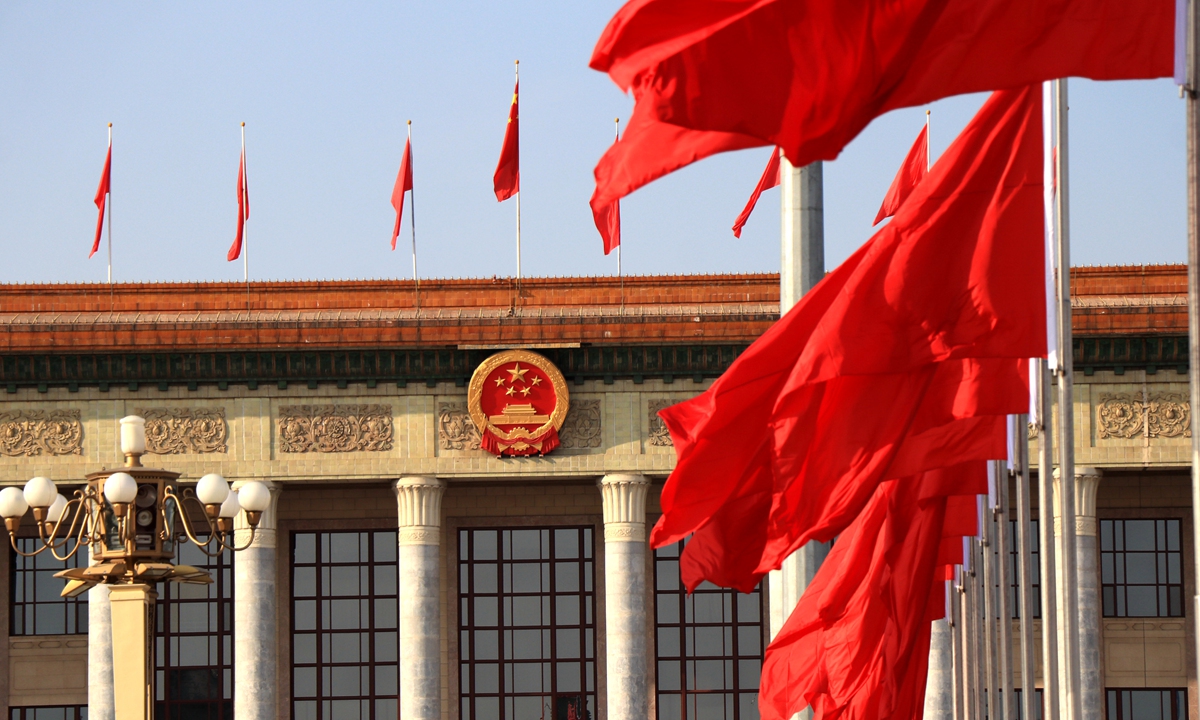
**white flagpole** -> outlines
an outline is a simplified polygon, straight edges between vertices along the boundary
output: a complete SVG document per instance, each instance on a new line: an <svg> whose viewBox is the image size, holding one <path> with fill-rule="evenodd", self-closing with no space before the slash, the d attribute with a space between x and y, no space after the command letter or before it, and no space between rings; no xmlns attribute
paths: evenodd
<svg viewBox="0 0 1200 720"><path fill-rule="evenodd" d="M243 196L239 198L239 212L244 214L241 219L243 226L243 244L244 278L247 290L247 300L249 304L250 290L248 276L248 233L245 228L247 203L245 201L248 197L248 170L245 158L245 122L241 122L241 143L242 185L241 192Z"/></svg>
<svg viewBox="0 0 1200 720"><path fill-rule="evenodd" d="M930 131L931 111L927 109L926 112L926 132L927 154L927 171L932 167L932 149Z"/></svg>
<svg viewBox="0 0 1200 720"><path fill-rule="evenodd" d="M110 302L115 302L114 295L112 269L112 239L111 235L112 223L112 203L111 180L111 166L110 164L108 176L108 197L106 203L106 207L108 218L107 236L108 240L107 244L108 264L107 272L108 274L108 282L110 286ZM112 122L108 123L108 151L111 158L112 140Z"/></svg>
<svg viewBox="0 0 1200 720"><path fill-rule="evenodd" d="M412 259L415 300L416 308L419 313L420 307L419 284L416 251L415 222L415 181L413 188L410 192L410 225L412 236ZM412 150L411 145L411 129L412 121L408 119L407 126L408 137L409 165L409 172L414 173Z"/></svg>
<svg viewBox="0 0 1200 720"><path fill-rule="evenodd" d="M517 156L518 178L518 189L516 193L516 239L517 261L517 290L519 299L521 284L521 205L521 193L519 183L519 168L520 164L519 159L519 123L518 125L518 143ZM519 59L514 62L515 72L515 83L518 88L519 94ZM515 98L518 103L518 124L519 122L519 97Z"/></svg>
<svg viewBox="0 0 1200 720"><path fill-rule="evenodd" d="M1186 54L1185 58L1183 95L1186 99L1185 119L1186 125L1187 207L1188 215L1188 315L1190 402L1192 408L1200 407L1200 94L1197 90L1197 65L1200 55L1197 51L1200 17L1195 0L1189 0L1186 5ZM1191 444L1192 534L1195 577L1200 577L1200 433L1192 432ZM1200 616L1200 584L1193 599L1196 616ZM1196 659L1200 663L1200 633L1195 633Z"/></svg>
<svg viewBox="0 0 1200 720"><path fill-rule="evenodd" d="M618 273L620 284L620 296L622 312L624 307L624 290L622 264L622 244L617 244L617 257ZM614 141L619 141L619 117L614 119L615 130Z"/></svg>

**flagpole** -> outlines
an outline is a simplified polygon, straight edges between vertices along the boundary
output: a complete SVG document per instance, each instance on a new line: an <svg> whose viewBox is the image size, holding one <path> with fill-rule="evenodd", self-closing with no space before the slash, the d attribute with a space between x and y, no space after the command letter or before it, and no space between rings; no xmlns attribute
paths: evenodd
<svg viewBox="0 0 1200 720"><path fill-rule="evenodd" d="M419 281L417 266L415 229L415 182L414 189L410 190L410 225L412 236L412 260L415 298L416 309L419 314L420 308ZM412 121L408 119L407 124L409 156L409 173L413 172L411 140L411 129Z"/></svg>
<svg viewBox="0 0 1200 720"><path fill-rule="evenodd" d="M1033 625L1032 560L1030 526L1031 503L1029 494L1031 477L1029 457L1028 414L1010 415L1012 443L1011 453L1014 460L1012 475L1016 488L1017 531L1016 535L1017 553L1018 593L1017 598L1022 680L1022 694L1019 709L1021 718L1034 718L1035 677L1034 670L1036 666ZM1007 506L1007 499L1001 504Z"/></svg>
<svg viewBox="0 0 1200 720"><path fill-rule="evenodd" d="M515 194L516 198L516 240L517 262L517 295L519 300L521 291L521 192L519 182L519 124L518 126L517 156L518 178L518 189ZM515 82L519 87L519 59L514 61L515 73ZM518 111L518 123L519 121L519 109Z"/></svg>
<svg viewBox="0 0 1200 720"><path fill-rule="evenodd" d="M931 111L927 109L926 112L926 132L927 166L927 171L932 168L932 152L930 132Z"/></svg>
<svg viewBox="0 0 1200 720"><path fill-rule="evenodd" d="M616 249L617 255L618 274L620 285L620 308L623 315L625 302L623 272L622 269L622 249L621 244L618 244ZM614 119L615 129L614 142L619 141L619 117Z"/></svg>
<svg viewBox="0 0 1200 720"><path fill-rule="evenodd" d="M243 226L243 245L242 250L243 254L244 278L246 285L247 307L249 311L250 303L250 287L248 277L248 233L245 227L246 214L243 198L239 198L239 212L244 214L241 219ZM248 170L245 160L245 121L241 122L241 142L243 185L241 191L244 195L248 195Z"/></svg>
<svg viewBox="0 0 1200 720"><path fill-rule="evenodd" d="M107 255L108 264L107 271L110 288L110 312L115 309L115 292L113 284L112 267L112 203L111 180L111 167L110 165L108 176L108 189L107 194L106 209L108 216L107 239ZM112 140L112 122L108 123L108 149L109 155L111 158Z"/></svg>
<svg viewBox="0 0 1200 720"><path fill-rule="evenodd" d="M1185 80L1186 118L1187 205L1188 217L1188 315L1190 407L1200 408L1200 97L1196 85L1198 57L1197 43L1200 38L1200 15L1193 0L1187 3ZM1195 578L1200 578L1200 433L1193 432L1191 440L1192 521ZM1194 597L1195 617L1200 617L1200 584ZM1196 646L1196 661L1200 664L1200 633L1193 633Z"/></svg>

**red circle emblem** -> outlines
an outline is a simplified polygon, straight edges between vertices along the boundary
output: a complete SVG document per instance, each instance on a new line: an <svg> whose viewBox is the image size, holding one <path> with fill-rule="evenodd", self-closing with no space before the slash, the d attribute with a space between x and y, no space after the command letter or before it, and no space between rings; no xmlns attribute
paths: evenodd
<svg viewBox="0 0 1200 720"><path fill-rule="evenodd" d="M513 456L544 455L559 446L558 431L564 421L569 405L569 396L563 376L549 360L538 354L521 350L512 350L494 354L478 367L472 377L468 391L468 409L481 435L481 447L498 456Z"/></svg>

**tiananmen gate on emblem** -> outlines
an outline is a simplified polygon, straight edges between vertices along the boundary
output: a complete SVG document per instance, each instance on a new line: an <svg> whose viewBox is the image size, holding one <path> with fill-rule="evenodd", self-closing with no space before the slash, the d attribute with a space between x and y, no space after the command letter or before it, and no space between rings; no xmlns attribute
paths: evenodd
<svg viewBox="0 0 1200 720"><path fill-rule="evenodd" d="M498 456L545 455L559 446L558 430L562 425L569 407L569 397L564 377L551 362L539 354L522 350L511 350L498 353L485 360L474 372L468 390L468 410L480 433L482 448Z"/></svg>

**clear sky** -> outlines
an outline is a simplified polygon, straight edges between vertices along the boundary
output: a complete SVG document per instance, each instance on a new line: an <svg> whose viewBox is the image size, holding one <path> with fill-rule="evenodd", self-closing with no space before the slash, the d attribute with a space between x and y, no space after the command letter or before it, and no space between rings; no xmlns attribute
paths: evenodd
<svg viewBox="0 0 1200 720"><path fill-rule="evenodd" d="M388 250L394 215L389 202L409 119L413 120L418 258L423 278L515 274L515 203L496 203L491 186L511 96L514 59L521 59L523 273L527 276L615 274L615 257L604 257L588 208L594 164L612 139L614 117L627 117L632 103L606 77L586 67L592 46L619 1L445 0L434 2L1 3L0 15L0 282L104 281L106 251L87 259L97 213L92 202L103 162L107 122L114 123L113 205L114 271L116 280L241 280L242 266L224 259L235 229L239 123L245 120L252 215L247 225L251 279L337 279L411 276L408 210L398 251ZM1127 264L1186 260L1184 106L1169 80L1117 83L1071 82L1071 215L1074 264ZM711 158L646 187L623 202L624 269L627 275L779 270L778 189L767 192L739 241L728 230L765 166L767 148ZM831 268L861 244L894 172L924 120L923 107L892 113L876 121L825 170L827 261ZM936 158L983 100L975 95L933 105L932 140Z"/></svg>

